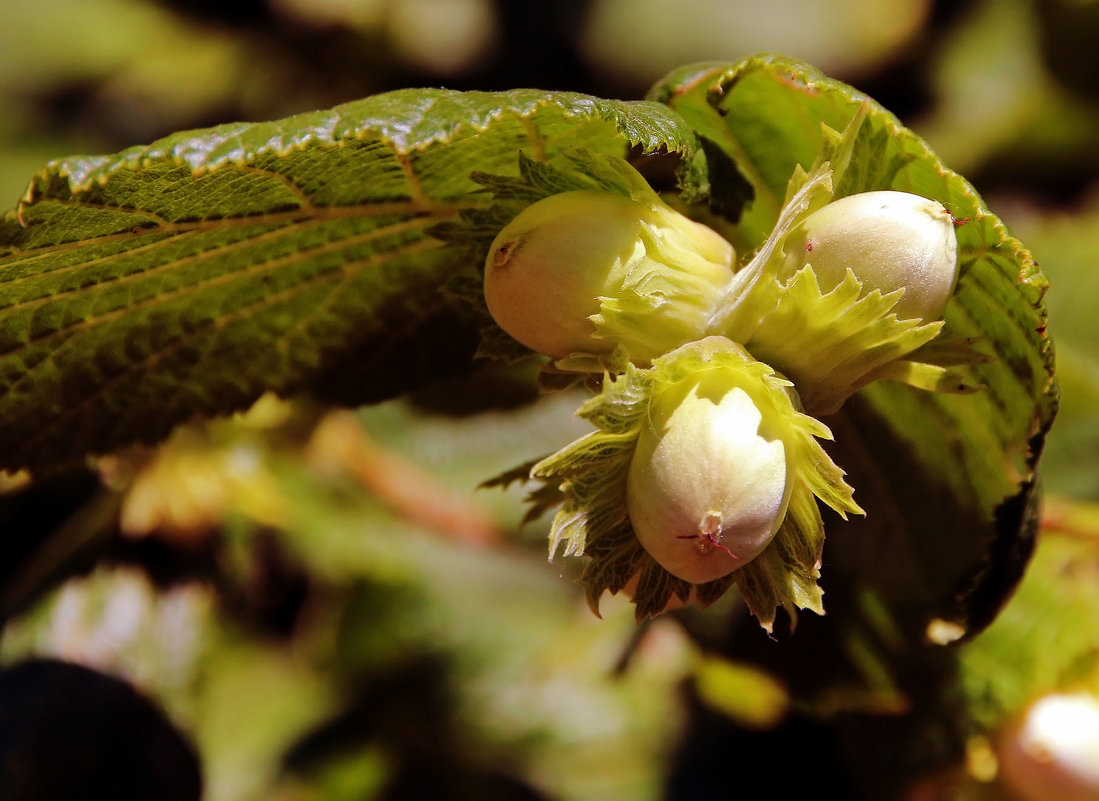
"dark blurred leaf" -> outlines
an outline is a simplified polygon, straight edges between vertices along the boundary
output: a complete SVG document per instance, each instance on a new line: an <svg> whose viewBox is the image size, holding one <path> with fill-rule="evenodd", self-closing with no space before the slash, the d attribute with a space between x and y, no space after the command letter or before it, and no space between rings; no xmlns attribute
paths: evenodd
<svg viewBox="0 0 1099 801"><path fill-rule="evenodd" d="M74 472L32 486L17 495L4 497L0 509L13 515L3 522L7 533L2 553L9 559L0 575L0 621L4 622L26 609L36 600L71 576L91 569L117 539L120 496L103 488L95 474Z"/></svg>
<svg viewBox="0 0 1099 801"><path fill-rule="evenodd" d="M149 801L197 801L201 795L201 774L195 749L153 704L122 681L73 664L50 660L29 660L0 671L0 796L7 801Z"/></svg>
<svg viewBox="0 0 1099 801"><path fill-rule="evenodd" d="M0 588L8 583L34 551L44 543L64 521L70 515L93 498L101 489L99 477L88 469L55 475L49 479L0 496L0 523L6 531L19 531L21 536L0 538ZM4 610L0 606L0 617Z"/></svg>

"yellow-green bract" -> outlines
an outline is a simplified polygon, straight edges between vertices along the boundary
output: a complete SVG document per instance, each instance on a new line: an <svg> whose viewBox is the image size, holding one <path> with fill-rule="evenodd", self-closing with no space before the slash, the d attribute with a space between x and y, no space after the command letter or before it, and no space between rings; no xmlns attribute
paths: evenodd
<svg viewBox="0 0 1099 801"><path fill-rule="evenodd" d="M954 219L939 202L903 192L868 192L831 201L831 171L826 164L805 175L783 209L776 227L746 265L736 273L725 298L719 303L713 330L739 342L794 383L806 412L816 415L833 414L856 391L872 381L891 379L933 391L968 392L977 388L965 367L980 357L960 346L944 366L908 357L937 336L943 327L942 313L952 294L957 274L957 247Z"/></svg>

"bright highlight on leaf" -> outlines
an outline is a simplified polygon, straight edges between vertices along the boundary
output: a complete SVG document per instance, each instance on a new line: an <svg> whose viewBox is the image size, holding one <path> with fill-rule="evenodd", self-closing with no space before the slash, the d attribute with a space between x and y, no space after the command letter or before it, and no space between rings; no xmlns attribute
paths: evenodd
<svg viewBox="0 0 1099 801"><path fill-rule="evenodd" d="M736 663L717 657L705 657L699 659L694 675L695 688L703 702L745 727L760 729L769 729L778 725L788 712L790 700L788 691L774 676L750 664Z"/></svg>

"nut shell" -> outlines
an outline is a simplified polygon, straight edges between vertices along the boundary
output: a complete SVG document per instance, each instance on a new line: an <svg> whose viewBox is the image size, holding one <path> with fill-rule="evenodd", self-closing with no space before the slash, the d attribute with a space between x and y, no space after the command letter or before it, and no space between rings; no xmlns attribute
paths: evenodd
<svg viewBox="0 0 1099 801"><path fill-rule="evenodd" d="M741 387L721 387L721 373L715 373L692 385L686 393L672 389L652 402L649 419L638 440L627 481L627 501L631 522L640 542L649 554L672 575L697 584L718 579L747 564L768 546L781 523L788 500L788 481L785 445L779 438L769 437L760 412L750 396Z"/></svg>
<svg viewBox="0 0 1099 801"><path fill-rule="evenodd" d="M1020 721L1001 736L998 750L1003 778L1021 801L1094 801L1099 798L1099 700L1090 694L1050 694L1035 702Z"/></svg>
<svg viewBox="0 0 1099 801"><path fill-rule="evenodd" d="M604 354L623 343L637 361L646 361L703 335L714 304L732 277L733 248L719 234L664 205L655 194L648 203L609 192L579 190L549 196L529 206L498 233L485 262L484 293L489 311L500 328L527 347L558 359L574 353ZM649 305L641 305L631 333L599 337L593 317L601 313L604 299L620 300L645 296Z"/></svg>
<svg viewBox="0 0 1099 801"><path fill-rule="evenodd" d="M781 275L788 277L806 264L812 264L822 290L828 291L841 283L849 269L863 282L864 292L878 290L885 294L901 288L905 291L894 310L899 319L921 319L926 322L940 319L954 288L957 276L957 241L954 218L941 203L910 193L894 191L874 191L843 197L824 206L809 216L787 240L785 248L787 256Z"/></svg>

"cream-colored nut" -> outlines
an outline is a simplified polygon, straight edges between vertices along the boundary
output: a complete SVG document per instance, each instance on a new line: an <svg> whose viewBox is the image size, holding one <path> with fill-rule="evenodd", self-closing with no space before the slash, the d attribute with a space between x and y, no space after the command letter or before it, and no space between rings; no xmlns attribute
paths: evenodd
<svg viewBox="0 0 1099 801"><path fill-rule="evenodd" d="M655 194L648 203L606 191L580 190L553 195L530 205L498 233L490 249L485 263L484 290L487 306L496 323L515 339L534 350L560 359L572 353L607 353L623 343L632 357L645 361L703 335L713 306L732 276L733 247L717 233L664 205ZM597 337L592 317L600 313L602 298L618 299L631 292L657 298L658 310L643 321L644 340L620 341Z"/></svg>
<svg viewBox="0 0 1099 801"><path fill-rule="evenodd" d="M769 433L755 402L740 386L724 386L721 371L712 371L691 386L685 395L673 387L651 403L649 418L639 437L628 475L627 503L632 525L643 547L670 574L693 583L704 583L726 575L750 562L771 542L786 512L789 480L784 442Z"/></svg>
<svg viewBox="0 0 1099 801"><path fill-rule="evenodd" d="M808 216L785 242L786 260L781 274L786 278L808 263L813 267L822 290L828 291L843 281L849 268L863 283L864 291L878 290L885 294L901 288L905 291L894 310L899 319L920 319L926 322L940 319L953 290L957 277L957 241L954 218L941 203L913 194L895 191L874 191L844 197L830 203Z"/></svg>

